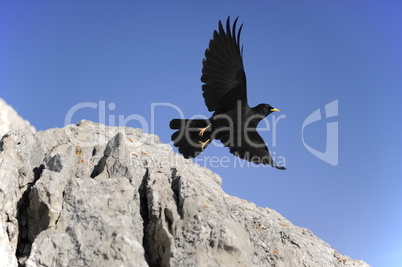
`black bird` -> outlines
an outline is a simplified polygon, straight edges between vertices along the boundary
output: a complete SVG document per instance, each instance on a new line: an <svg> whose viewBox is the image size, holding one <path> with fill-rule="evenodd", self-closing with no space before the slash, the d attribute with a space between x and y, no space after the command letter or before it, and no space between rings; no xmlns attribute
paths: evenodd
<svg viewBox="0 0 402 267"><path fill-rule="evenodd" d="M268 164L279 169L286 169L275 164L264 141L256 129L259 122L271 113L279 110L268 104L260 104L254 108L250 108L247 101L246 77L242 60L243 48L240 48L240 36L243 23L237 32L236 26L238 17L234 22L231 30L230 15L226 22L226 32L220 20L218 24L219 31L214 31L213 38L209 43L209 47L205 52L201 80L204 83L202 87L204 100L209 111L215 111L209 120L199 119L173 119L170 123L170 128L179 130L172 134L172 140L179 151L186 158L196 157L204 150L213 139L218 139L235 155L241 158L255 163Z"/></svg>

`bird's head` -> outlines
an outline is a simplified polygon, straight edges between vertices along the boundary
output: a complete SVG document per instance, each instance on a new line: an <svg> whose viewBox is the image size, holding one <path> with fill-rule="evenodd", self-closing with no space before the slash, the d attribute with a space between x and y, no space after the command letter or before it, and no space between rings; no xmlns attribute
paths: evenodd
<svg viewBox="0 0 402 267"><path fill-rule="evenodd" d="M270 113L275 112L279 112L279 110L275 108L268 104L259 104L259 105L254 108L253 107L254 112L263 116L264 117L268 116Z"/></svg>

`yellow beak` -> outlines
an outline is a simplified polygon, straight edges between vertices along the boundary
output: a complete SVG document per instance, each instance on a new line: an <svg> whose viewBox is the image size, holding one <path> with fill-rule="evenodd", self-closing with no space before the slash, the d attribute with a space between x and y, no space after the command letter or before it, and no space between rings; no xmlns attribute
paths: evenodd
<svg viewBox="0 0 402 267"><path fill-rule="evenodd" d="M280 110L275 108L271 109L272 112L280 112Z"/></svg>

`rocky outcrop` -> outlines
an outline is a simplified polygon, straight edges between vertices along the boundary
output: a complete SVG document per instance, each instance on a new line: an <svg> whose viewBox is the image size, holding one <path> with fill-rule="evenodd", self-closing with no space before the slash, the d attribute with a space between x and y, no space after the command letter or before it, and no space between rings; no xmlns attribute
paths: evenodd
<svg viewBox="0 0 402 267"><path fill-rule="evenodd" d="M31 126L29 122L20 117L15 110L2 99L0 97L0 138L6 133L9 131L14 130L21 130L31 132L35 132L35 127Z"/></svg>
<svg viewBox="0 0 402 267"><path fill-rule="evenodd" d="M222 190L220 177L209 170L195 164L172 151L172 147L161 143L157 136L143 133L138 129L106 126L82 120L78 125L69 125L59 129L51 129L41 132L12 131L4 135L0 143L0 256L1 266L15 266L19 264L29 266L369 266L362 261L356 261L341 255L307 229L294 226L289 221L273 210L259 207L247 201L228 195Z"/></svg>

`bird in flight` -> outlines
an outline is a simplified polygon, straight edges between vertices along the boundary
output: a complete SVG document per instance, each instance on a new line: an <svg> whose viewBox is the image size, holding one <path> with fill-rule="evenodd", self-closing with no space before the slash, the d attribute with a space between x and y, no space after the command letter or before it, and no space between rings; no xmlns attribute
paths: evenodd
<svg viewBox="0 0 402 267"><path fill-rule="evenodd" d="M245 160L255 163L269 165L278 169L285 169L285 167L276 165L271 156L267 146L257 131L257 124L272 112L280 112L268 104L260 104L252 108L248 105L246 79L242 56L244 47L240 47L240 36L243 24L236 30L237 17L231 26L229 15L226 22L226 31L220 20L218 24L218 31L214 31L213 36L205 53L205 57L202 62L203 66L201 80L204 83L202 87L204 100L209 112L214 112L210 119L174 119L170 121L170 129L178 130L172 134L172 141L185 158L195 158L215 139L220 140L224 146L229 148L231 153Z"/></svg>

